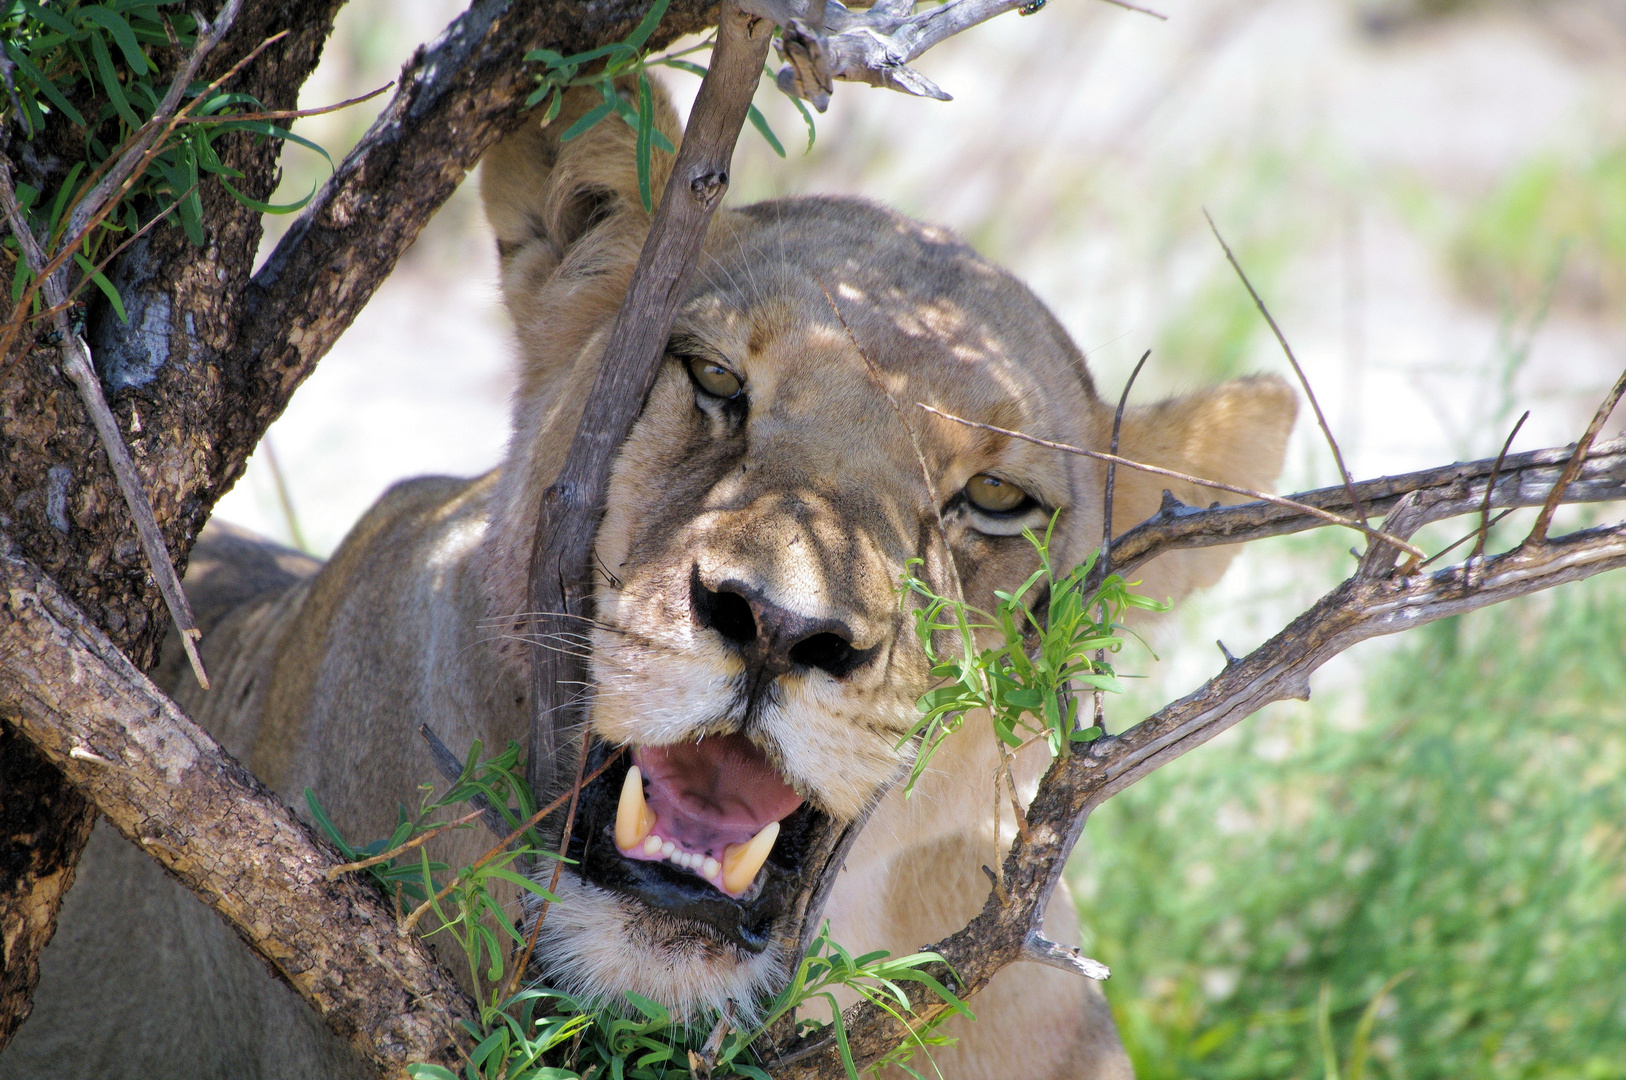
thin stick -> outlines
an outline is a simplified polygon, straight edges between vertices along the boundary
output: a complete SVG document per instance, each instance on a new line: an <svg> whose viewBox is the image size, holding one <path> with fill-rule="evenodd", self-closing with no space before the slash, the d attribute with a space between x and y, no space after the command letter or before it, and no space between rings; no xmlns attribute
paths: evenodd
<svg viewBox="0 0 1626 1080"><path fill-rule="evenodd" d="M1104 2L1132 11L1150 16L1162 21L1168 21L1168 16L1148 8L1142 7L1124 0L1104 0Z"/></svg>
<svg viewBox="0 0 1626 1080"><path fill-rule="evenodd" d="M585 783L583 772L590 744L591 729L584 726L576 778L570 793L570 806L562 835L559 855L567 857L576 813L577 798ZM533 953L542 923L550 906L550 902L544 898L536 917L524 951L515 967L506 996L512 996L517 990L519 983ZM549 887L549 892L556 892L563 864L562 859L555 861L554 868ZM609 762L619 755L619 750L595 772L595 776L603 772Z"/></svg>
<svg viewBox="0 0 1626 1080"><path fill-rule="evenodd" d="M290 538L298 549L305 552L310 550L299 524L288 487L279 461L268 433L261 441L261 446L266 454L266 460L271 472L279 503L284 515Z"/></svg>
<svg viewBox="0 0 1626 1080"><path fill-rule="evenodd" d="M1116 462L1109 462L1107 469L1104 498L1103 540L1100 559L1101 575L1105 576L1109 569L1112 534L1112 520L1114 503ZM1151 352L1149 348L1143 354L1135 366L1125 384L1116 409L1111 436L1110 453L1114 456L1118 454L1121 425L1129 393Z"/></svg>
<svg viewBox="0 0 1626 1080"><path fill-rule="evenodd" d="M211 686L195 644L201 636L167 547L116 422L108 406L85 343L69 325L65 308L54 315L56 328L63 338L63 372L74 384L92 420L135 525L137 535L154 578L180 634L182 644L199 685L206 690ZM0 163L0 207L10 222L23 256L37 268L44 254L23 215L11 183L9 163ZM37 279L43 280L47 303L63 308L63 285L57 278Z"/></svg>
<svg viewBox="0 0 1626 1080"><path fill-rule="evenodd" d="M1596 411L1590 424L1576 446L1575 450L1549 495L1525 543L1543 543L1553 515L1562 498L1564 491L1579 472L1587 454L1598 432L1626 391L1626 370L1621 375Z"/></svg>
<svg viewBox="0 0 1626 1080"><path fill-rule="evenodd" d="M1487 483L1484 500L1481 510L1481 520L1475 545L1469 557L1470 563L1484 554L1490 523L1490 512L1493 493L1501 469L1511 445L1519 431L1530 416L1528 409L1519 419L1507 437L1495 461Z"/></svg>
<svg viewBox="0 0 1626 1080"><path fill-rule="evenodd" d="M1334 514L1306 504L1278 496L1174 471L1113 455L1042 439L1023 433L966 419L918 402L917 407L956 423L1005 435L1048 448L1116 463L1138 470L1295 509L1335 524L1358 530L1372 538L1384 541L1420 558L1425 556L1425 552L1408 542L1371 527L1360 521Z"/></svg>
<svg viewBox="0 0 1626 1080"><path fill-rule="evenodd" d="M35 276L18 301L23 309L48 278L56 278L87 235L98 226L119 204L123 196L145 172L146 166L165 149L163 141L209 93L238 72L271 44L288 34L285 30L266 39L172 117L158 113L124 144L129 148L107 159L117 163L97 187L77 202L63 231L65 237L58 251ZM161 121L167 121L160 134L155 127ZM48 298L47 303L58 305L63 301ZM241 0L231 0L234 7ZM145 147L138 156L136 150ZM111 182L122 177L116 185ZM59 291L64 287L59 280Z"/></svg>
<svg viewBox="0 0 1626 1080"><path fill-rule="evenodd" d="M0 343L0 356L4 356L8 350L15 332L28 323L52 318L60 311L68 310L83 290L91 283L95 274L101 273L121 254L130 246L177 209L181 201L198 188L199 184L195 183L182 195L121 243L99 263L95 264L91 272L83 275L61 304L48 308L36 315L25 317L22 313L31 297L26 291L14 309L11 322L6 325L7 335Z"/></svg>
<svg viewBox="0 0 1626 1080"><path fill-rule="evenodd" d="M856 340L854 333L822 280L816 276L815 280L846 335L864 363L872 379L882 391L907 434L923 477L932 506L939 535L944 545L945 561L955 597L964 602L964 592L941 511L942 503L918 438L913 428L908 422L896 398L890 391L876 366Z"/></svg>
<svg viewBox="0 0 1626 1080"><path fill-rule="evenodd" d="M1433 555L1419 562L1410 561L1401 568L1403 575L1409 574L1433 564L1465 542L1476 537L1478 533L1477 528L1460 537ZM1514 512L1519 507L1511 507L1503 510L1489 521L1492 528Z"/></svg>
<svg viewBox="0 0 1626 1080"><path fill-rule="evenodd" d="M364 102L378 96L395 85L393 80L371 92L326 106L301 110L278 110L255 113L238 113L201 117L186 116L176 118L179 123L221 123L231 121L250 120L254 121L294 119L327 114ZM269 39L261 47L273 40Z"/></svg>
<svg viewBox="0 0 1626 1080"><path fill-rule="evenodd" d="M539 810L480 857L468 870L477 870L505 851L511 843L517 840L549 814L558 809L569 800L573 800L579 789L573 789ZM433 897L410 913L402 926L403 931L412 929L428 908L448 895L457 882L455 877L451 882ZM583 780L583 785L600 776L619 756L620 751L613 753L589 776Z"/></svg>
<svg viewBox="0 0 1626 1080"><path fill-rule="evenodd" d="M367 858L329 868L326 872L326 876L329 881L335 880L345 873L368 868L389 861L410 850L417 848L431 839L451 829L470 823L483 814L484 810L478 808L465 816L439 825L391 849Z"/></svg>
<svg viewBox="0 0 1626 1080"><path fill-rule="evenodd" d="M1341 453L1307 377L1281 330L1205 208L1203 213L1226 256L1270 327L1287 357L1305 392L1333 455L1351 503L1354 517L1364 522L1366 517L1356 496L1352 479Z"/></svg>

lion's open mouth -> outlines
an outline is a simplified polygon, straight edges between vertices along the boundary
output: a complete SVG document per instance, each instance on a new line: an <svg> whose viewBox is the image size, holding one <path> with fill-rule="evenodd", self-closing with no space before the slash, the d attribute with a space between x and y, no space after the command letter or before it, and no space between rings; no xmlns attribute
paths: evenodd
<svg viewBox="0 0 1626 1080"><path fill-rule="evenodd" d="M708 736L694 743L633 747L583 791L569 854L579 861L583 879L709 929L711 935L758 954L770 944L782 917L803 907L797 898L815 887L839 829L830 817L804 802L744 734ZM587 767L595 768L612 749L601 743L592 750Z"/></svg>

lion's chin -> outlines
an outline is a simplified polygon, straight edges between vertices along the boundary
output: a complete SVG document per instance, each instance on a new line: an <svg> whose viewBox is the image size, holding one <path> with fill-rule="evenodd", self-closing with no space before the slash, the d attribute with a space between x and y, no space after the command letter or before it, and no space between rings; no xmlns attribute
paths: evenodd
<svg viewBox="0 0 1626 1080"><path fill-rule="evenodd" d="M768 768L759 753L738 745L738 735L700 739L710 750L689 747L663 763L646 751L622 753L602 742L590 751L586 767L609 766L582 790L559 889L561 902L548 908L538 940L538 972L548 985L599 1004L624 1005L627 991L654 1000L686 1020L731 1002L745 1016L782 984L789 964L794 963L860 822L839 822L788 790L774 775L756 775ZM669 774L650 786L665 821L666 834L720 855L732 828L744 837L770 822L776 839L748 886L727 886L691 865L696 860L648 858L633 841L625 851L617 843L617 821L628 817L628 801L641 808L631 761L640 754L652 769ZM671 803L726 803L711 781L738 789L742 801L732 817L691 805L688 819L671 810Z"/></svg>
<svg viewBox="0 0 1626 1080"><path fill-rule="evenodd" d="M538 973L544 983L597 1007L628 1008L626 992L636 993L669 1009L676 1020L695 1021L709 1012L721 1012L732 1002L742 1023L755 1021L763 1004L787 977L786 950L776 942L755 953L727 942L708 927L656 910L639 901L583 881L568 871L560 876L558 892L562 903L551 905L538 936Z"/></svg>

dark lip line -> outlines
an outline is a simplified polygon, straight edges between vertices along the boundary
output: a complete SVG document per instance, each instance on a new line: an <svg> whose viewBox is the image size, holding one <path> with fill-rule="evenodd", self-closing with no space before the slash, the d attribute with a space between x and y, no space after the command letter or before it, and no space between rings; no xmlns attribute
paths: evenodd
<svg viewBox="0 0 1626 1080"><path fill-rule="evenodd" d="M585 767L591 772L613 753L620 757L582 789L567 856L576 861L581 880L688 923L748 954L760 953L775 943L793 948L808 939L798 915L827 895L839 862L832 864L827 856L835 848L845 849L860 822L843 825L808 801L781 820L781 838L759 876L752 899L731 898L697 876L662 862L625 859L613 845L614 810L632 755L605 742L595 742Z"/></svg>

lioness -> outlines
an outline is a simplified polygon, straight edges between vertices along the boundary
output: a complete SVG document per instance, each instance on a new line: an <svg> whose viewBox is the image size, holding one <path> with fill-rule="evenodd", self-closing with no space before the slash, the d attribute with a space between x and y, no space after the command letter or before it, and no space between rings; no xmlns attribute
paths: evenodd
<svg viewBox="0 0 1626 1080"><path fill-rule="evenodd" d="M984 606L1033 571L1036 553L1020 533L1059 516L1053 555L1068 566L1100 543L1104 470L1092 461L930 418L914 402L1077 446L1105 446L1112 422L1077 348L1032 293L950 234L854 198L796 198L723 211L715 220L645 409L617 461L597 544L596 620L580 636L548 645L591 650L590 725L600 748L632 748L584 792L562 898L545 919L535 975L611 1002L630 989L686 1013L732 1000L748 1011L793 962L777 930L816 880L806 863L839 828L871 811L826 906L835 939L856 951L910 952L960 926L983 905L998 850L994 742L975 717L949 740L909 800L895 785L914 751L902 745L930 673L897 589L907 559L942 583L951 557L969 600ZM500 246L502 291L518 332L522 368L509 449L500 469L472 481L427 477L394 486L323 565L220 528L204 535L187 578L203 620L214 691L197 691L171 648L162 682L237 756L294 805L310 785L349 837L382 837L436 771L416 732L426 722L453 749L523 739L526 726L525 578L540 495L558 471L650 220L640 205L630 128L612 120L563 145L556 137L588 103L575 97L551 126L530 122L485 157L482 194ZM2 1076L316 1077L366 1075L367 1069L224 926L129 845L103 828L94 838L45 964L35 1015L0 1062ZM959 1045L933 1053L945 1078L1129 1077L1130 1067L1096 986L1047 967L1007 969L973 1004L980 1021L951 1025ZM1296 405L1281 380L1251 377L1126 414L1121 445L1126 456L1256 488L1275 479ZM1146 570L1142 591L1173 599L1218 578L1230 553L1212 549L1168 555ZM1113 518L1119 531L1156 510L1163 482L1120 470ZM490 841L474 832L453 835L436 856L463 865ZM1047 933L1074 941L1077 921L1064 893L1051 905ZM1041 747L1021 757L1023 784L1043 766ZM659 122L674 144L678 125L663 99Z"/></svg>

